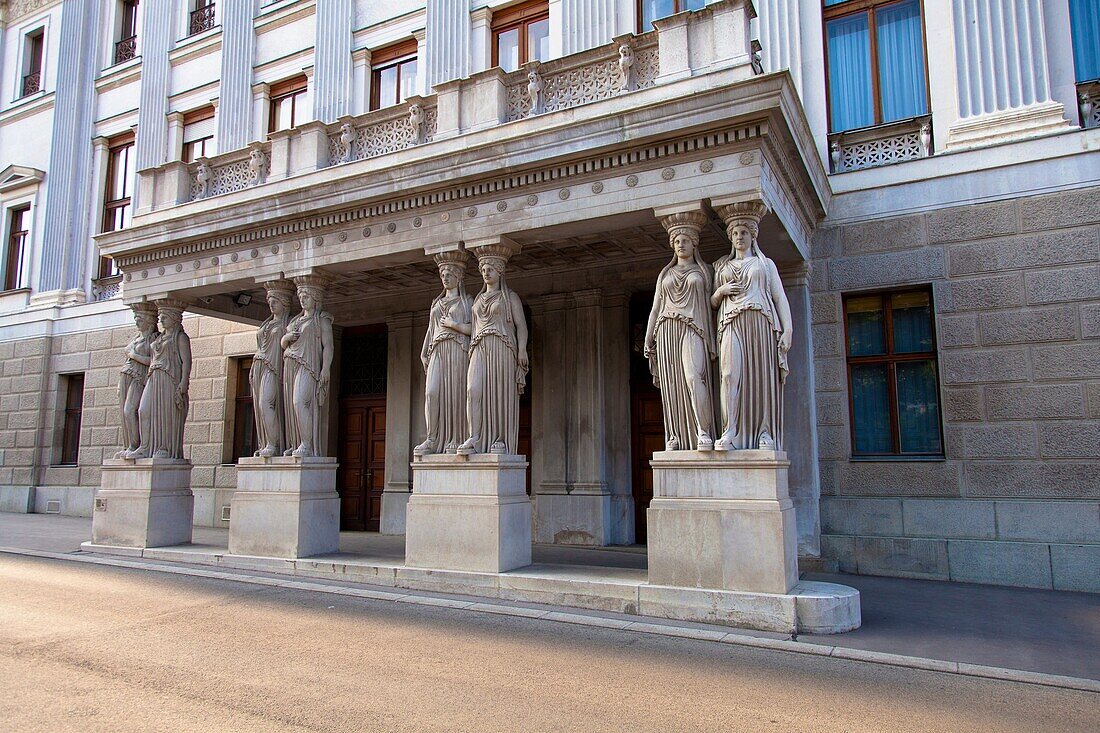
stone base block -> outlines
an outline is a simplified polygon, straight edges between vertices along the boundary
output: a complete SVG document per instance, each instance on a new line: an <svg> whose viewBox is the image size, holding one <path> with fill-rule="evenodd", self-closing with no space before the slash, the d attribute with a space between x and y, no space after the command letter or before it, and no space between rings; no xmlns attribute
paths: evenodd
<svg viewBox="0 0 1100 733"><path fill-rule="evenodd" d="M408 490L385 490L383 494L381 500L380 533L384 535L401 535L406 533L406 509L411 495Z"/></svg>
<svg viewBox="0 0 1100 733"><path fill-rule="evenodd" d="M0 486L0 512L23 513L33 513L35 506L35 486Z"/></svg>
<svg viewBox="0 0 1100 733"><path fill-rule="evenodd" d="M412 465L414 490L408 504L406 518L406 565L411 568L458 570L497 573L528 565L531 561L531 505L525 490L526 460L524 456L479 454L470 456L438 455L418 457Z"/></svg>
<svg viewBox="0 0 1100 733"><path fill-rule="evenodd" d="M613 543L612 531L611 498L609 493L540 493L534 497L535 525L535 541L539 543L590 546L606 546Z"/></svg>
<svg viewBox="0 0 1100 733"><path fill-rule="evenodd" d="M96 545L135 548L156 547L191 543L194 501L190 486L192 465L189 460L159 459L107 459L102 463L101 486L95 494L92 531L92 543Z"/></svg>
<svg viewBox="0 0 1100 733"><path fill-rule="evenodd" d="M1064 117L1064 107L1060 102L1050 101L993 113L963 118L949 128L946 148L950 152L972 147L1007 142L1018 139L1065 132L1072 128Z"/></svg>
<svg viewBox="0 0 1100 733"><path fill-rule="evenodd" d="M651 464L654 472L654 497L648 510L649 582L655 585L787 595L798 581L797 532L793 505L788 495L786 453L766 450L725 451L665 451L655 453Z"/></svg>
<svg viewBox="0 0 1100 733"><path fill-rule="evenodd" d="M255 457L239 459L237 472L238 487L231 500L229 543L229 554L285 558L295 558L337 552L339 543L340 499L335 489L337 462L335 458Z"/></svg>

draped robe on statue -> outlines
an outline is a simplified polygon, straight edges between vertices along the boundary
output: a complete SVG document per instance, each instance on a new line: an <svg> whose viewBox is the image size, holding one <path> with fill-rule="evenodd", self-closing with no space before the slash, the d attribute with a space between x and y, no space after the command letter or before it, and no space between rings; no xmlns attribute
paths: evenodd
<svg viewBox="0 0 1100 733"><path fill-rule="evenodd" d="M187 395L179 396L178 389L183 373L183 364L179 342L188 336L180 329L173 329L157 337L152 344L152 359L145 388L143 392L139 409L142 438L141 454L151 457L183 458L183 435L188 407Z"/></svg>
<svg viewBox="0 0 1100 733"><path fill-rule="evenodd" d="M516 328L512 314L511 291L502 286L497 292L482 291L473 303L473 331L471 346L468 387L471 399L475 399L473 385L475 378L481 378L481 425L469 425L471 433L479 438L474 447L480 453L490 452L494 444L502 444L506 454L516 454L518 449L519 411L519 397L524 388L526 370L520 368L517 357Z"/></svg>
<svg viewBox="0 0 1100 733"><path fill-rule="evenodd" d="M267 422L263 412L265 391L269 395L267 407L275 410L280 428L286 423L283 407L283 397L284 391L282 383L283 363L283 351L280 344L281 339L285 332L285 321L270 316L260 327L257 332L257 346L250 373L250 382L254 403L254 419L257 435L257 450L262 449L268 445L273 445L279 454L285 448L283 430L278 428L275 435L269 435ZM265 379L274 382L273 389L264 390Z"/></svg>
<svg viewBox="0 0 1100 733"><path fill-rule="evenodd" d="M303 311L290 322L286 333L297 332L298 338L284 350L284 400L288 417L286 446L288 451L297 448L303 441L302 431L297 416L297 407L294 403L298 382L305 373L313 382L312 394L309 399L318 401L317 387L321 380L323 349L322 334L323 330L322 319L326 319L330 328L333 317L326 312L316 311L311 315ZM309 405L314 411L312 434L310 441L315 452L320 452L320 426L323 421L319 405Z"/></svg>
<svg viewBox="0 0 1100 733"><path fill-rule="evenodd" d="M469 296L460 294L450 298L445 293L434 300L431 308L424 352L427 361L426 388L428 395L426 402L427 437L434 452L441 453L450 447L452 451L467 438L466 399L466 381L469 365L470 337L442 325L442 320L449 317L461 323L470 323L472 306Z"/></svg>

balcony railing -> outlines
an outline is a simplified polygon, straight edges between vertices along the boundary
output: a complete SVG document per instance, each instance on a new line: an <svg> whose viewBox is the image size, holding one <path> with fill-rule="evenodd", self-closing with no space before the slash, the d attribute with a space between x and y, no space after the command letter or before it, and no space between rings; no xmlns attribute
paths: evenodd
<svg viewBox="0 0 1100 733"><path fill-rule="evenodd" d="M28 74L23 77L22 90L21 96L25 97L38 92L41 90L41 72L35 72L37 73Z"/></svg>
<svg viewBox="0 0 1100 733"><path fill-rule="evenodd" d="M829 135L831 173L839 173L875 167L927 157L932 154L932 138L931 115L919 117L879 126Z"/></svg>
<svg viewBox="0 0 1100 733"><path fill-rule="evenodd" d="M1088 82L1084 82L1077 85L1078 101L1081 127L1086 129L1100 127L1100 79Z"/></svg>
<svg viewBox="0 0 1100 733"><path fill-rule="evenodd" d="M194 10L190 15L189 35L194 35L212 29L215 24L215 4L212 3Z"/></svg>
<svg viewBox="0 0 1100 733"><path fill-rule="evenodd" d="M114 63L117 64L132 60L136 56L137 42L137 37L134 35L116 42L114 56Z"/></svg>
<svg viewBox="0 0 1100 733"><path fill-rule="evenodd" d="M102 277L92 281L92 293L94 301L102 301L107 300L116 296L120 293L122 278L122 274L118 274L107 277Z"/></svg>

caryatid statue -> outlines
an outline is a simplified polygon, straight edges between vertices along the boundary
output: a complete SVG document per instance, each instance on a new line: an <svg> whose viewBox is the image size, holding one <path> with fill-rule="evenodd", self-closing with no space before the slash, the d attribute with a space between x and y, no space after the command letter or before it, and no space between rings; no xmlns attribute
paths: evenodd
<svg viewBox="0 0 1100 733"><path fill-rule="evenodd" d="M189 406L189 387L192 364L190 340L182 325L184 303L171 300L156 301L161 331L152 341L148 377L143 390L138 409L141 441L137 450L126 452L125 458L158 458L183 459L183 433Z"/></svg>
<svg viewBox="0 0 1100 733"><path fill-rule="evenodd" d="M321 310L327 278L311 275L294 278L302 310L289 324L279 343L284 350L283 381L289 390L284 393L284 400L293 407L288 413L285 455L299 457L320 457L320 427L323 421L321 409L328 401L333 350L332 315Z"/></svg>
<svg viewBox="0 0 1100 733"><path fill-rule="evenodd" d="M433 300L421 356L426 377L425 394L426 440L414 447L414 455L456 452L458 446L468 436L466 410L467 381L472 324L472 304L463 284L468 256L463 250L438 253L435 257L444 291Z"/></svg>
<svg viewBox="0 0 1100 733"><path fill-rule="evenodd" d="M139 405L148 376L150 364L152 360L152 343L159 335L157 328L157 310L153 304L143 302L131 305L139 333L130 341L126 348L126 358L119 377L118 390L123 441L122 449L115 454L115 458L123 458L127 453L137 451L141 444L139 413Z"/></svg>
<svg viewBox="0 0 1100 733"><path fill-rule="evenodd" d="M768 209L761 201L718 206L717 213L725 220L732 245L731 253L714 262L714 287L711 302L718 310L717 325L723 431L714 448L721 450L754 449L782 450L783 386L788 370L787 356L792 342L792 321L790 307L776 265L760 251L758 244L759 222Z"/></svg>
<svg viewBox="0 0 1100 733"><path fill-rule="evenodd" d="M475 453L516 454L518 449L519 403L529 366L527 349L528 331L521 301L517 295L506 286L505 275L506 262L515 249L505 244L489 244L475 249L484 286L472 304L472 329L470 359L467 377L467 415L469 438L456 449L459 455Z"/></svg>
<svg viewBox="0 0 1100 733"><path fill-rule="evenodd" d="M285 428L286 414L283 403L283 349L281 342L286 332L294 296L294 286L285 279L264 283L271 316L263 322L257 331L257 347L249 376L258 442L257 456L265 457L280 456L285 448Z"/></svg>
<svg viewBox="0 0 1100 733"><path fill-rule="evenodd" d="M711 268L702 261L698 248L701 228L708 222L703 211L688 211L663 217L661 221L669 236L674 255L670 263L663 268L657 280L654 300L646 330L645 349L654 383L660 389L665 427L666 450L711 450L713 446L712 374L711 363L715 356L714 322L710 301L712 290Z"/></svg>

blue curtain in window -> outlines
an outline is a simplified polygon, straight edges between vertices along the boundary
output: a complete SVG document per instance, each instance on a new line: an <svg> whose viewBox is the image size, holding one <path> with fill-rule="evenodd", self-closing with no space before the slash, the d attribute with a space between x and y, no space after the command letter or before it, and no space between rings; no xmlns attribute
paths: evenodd
<svg viewBox="0 0 1100 733"><path fill-rule="evenodd" d="M878 63L879 83L884 123L909 118L927 113L924 54L919 0L910 0L877 9L875 15L878 50Z"/></svg>
<svg viewBox="0 0 1100 733"><path fill-rule="evenodd" d="M893 453L891 430L887 366L883 364L853 365L851 369L851 387L854 428L854 453L860 454Z"/></svg>
<svg viewBox="0 0 1100 733"><path fill-rule="evenodd" d="M826 28L829 68L830 129L836 132L874 125L874 109L872 93L868 16L865 12L828 21Z"/></svg>
<svg viewBox="0 0 1100 733"><path fill-rule="evenodd" d="M1100 78L1100 0L1070 0L1070 8L1072 40L1077 82L1089 81Z"/></svg>
<svg viewBox="0 0 1100 733"><path fill-rule="evenodd" d="M940 420L934 362L930 361L901 362L896 365L900 449L902 453L941 453L939 428Z"/></svg>

